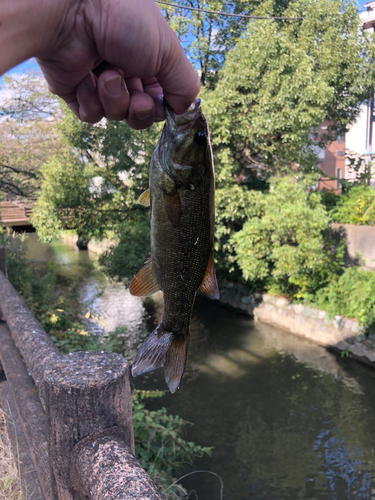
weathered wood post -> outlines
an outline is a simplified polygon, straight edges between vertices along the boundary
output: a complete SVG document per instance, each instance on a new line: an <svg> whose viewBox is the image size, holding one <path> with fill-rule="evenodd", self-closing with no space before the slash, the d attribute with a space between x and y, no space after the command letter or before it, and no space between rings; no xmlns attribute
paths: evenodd
<svg viewBox="0 0 375 500"><path fill-rule="evenodd" d="M0 356L8 383L8 391L3 399L7 402L3 409L5 413L9 412L13 421L19 417L19 424L35 469L45 500L52 500L51 474L48 454L47 431L47 419L39 398L37 389L28 373L5 323L0 323ZM33 491L28 491L27 497L31 497L39 486L32 484ZM20 441L20 429L18 429L15 438ZM30 487L30 479L28 483Z"/></svg>
<svg viewBox="0 0 375 500"><path fill-rule="evenodd" d="M7 277L6 258L5 251L4 247L0 246L0 271L5 275L3 276ZM4 370L0 361L0 379L1 381L4 377ZM0 322L2 319L3 315L0 307Z"/></svg>
<svg viewBox="0 0 375 500"><path fill-rule="evenodd" d="M93 440L90 437L79 442L73 451L73 460L75 471L85 491L91 500L165 500L157 489L146 472L142 469L125 442L121 437L114 435L104 435Z"/></svg>
<svg viewBox="0 0 375 500"><path fill-rule="evenodd" d="M7 275L6 258L5 251L4 247L0 246L0 272L1 270L6 277Z"/></svg>
<svg viewBox="0 0 375 500"><path fill-rule="evenodd" d="M74 483L71 483L72 467L70 457L74 446L89 435L95 438L97 434L104 435L110 435L114 433L121 436L130 451L134 451L130 386L128 374L128 364L122 356L114 353L101 351L102 352L78 352L72 353L62 358L46 369L44 378L45 388L45 398L50 435L49 440L49 453L54 479L54 493L59 500L82 500L87 497L81 492L81 488L76 489L80 483L79 478L72 477Z"/></svg>

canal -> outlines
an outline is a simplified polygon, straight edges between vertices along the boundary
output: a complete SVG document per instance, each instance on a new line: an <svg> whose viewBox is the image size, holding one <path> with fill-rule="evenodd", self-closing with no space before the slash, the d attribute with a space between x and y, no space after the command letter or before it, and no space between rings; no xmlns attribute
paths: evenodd
<svg viewBox="0 0 375 500"><path fill-rule="evenodd" d="M168 393L156 403L167 407L172 414L177 414L194 425L188 426L185 438L202 446L213 446L212 456L201 459L185 469L184 473L202 470L212 471L220 476L224 484L224 500L286 500L305 499L318 500L375 499L375 371L350 359L344 359L308 341L263 324L258 324L215 303L197 299L191 322L191 339L187 367L180 390L174 396ZM48 245L38 242L36 234L30 234L27 241L29 258L39 261L56 260L62 264L67 273L82 274L79 298L83 312L89 310L101 317L101 323L89 322L86 326L94 331L101 328L110 331L119 326L126 326L123 355L131 362L139 346L160 320L162 312L162 299L158 295L144 300L132 297L122 284L108 282L98 270L88 271L89 255L60 242ZM220 483L216 476L202 472L188 476L182 483L192 492L189 499L220 500ZM131 380L135 388L165 390L162 372L158 371Z"/></svg>

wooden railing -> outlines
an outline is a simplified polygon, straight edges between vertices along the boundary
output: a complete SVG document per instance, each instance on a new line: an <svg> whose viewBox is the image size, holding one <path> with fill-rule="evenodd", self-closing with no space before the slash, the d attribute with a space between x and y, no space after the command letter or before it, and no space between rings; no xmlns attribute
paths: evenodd
<svg viewBox="0 0 375 500"><path fill-rule="evenodd" d="M0 247L0 361L7 381L0 383L2 390L1 405L6 416L7 428L20 463L20 470L25 499L30 500L163 500L162 496L134 456L134 448L128 362L121 356L110 352L78 352L62 355L7 279L4 249Z"/></svg>
<svg viewBox="0 0 375 500"><path fill-rule="evenodd" d="M32 213L30 202L25 203L10 201L4 201L0 203L0 222L2 226L11 226L9 227L24 226L31 225L29 219Z"/></svg>

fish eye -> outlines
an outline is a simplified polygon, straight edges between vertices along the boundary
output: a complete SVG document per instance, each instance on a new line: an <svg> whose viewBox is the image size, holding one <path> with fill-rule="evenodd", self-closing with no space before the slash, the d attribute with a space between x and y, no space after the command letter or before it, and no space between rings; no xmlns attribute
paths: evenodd
<svg viewBox="0 0 375 500"><path fill-rule="evenodd" d="M202 131L197 132L194 137L195 142L200 146L202 146L206 144L207 143L207 139L206 132L202 130Z"/></svg>

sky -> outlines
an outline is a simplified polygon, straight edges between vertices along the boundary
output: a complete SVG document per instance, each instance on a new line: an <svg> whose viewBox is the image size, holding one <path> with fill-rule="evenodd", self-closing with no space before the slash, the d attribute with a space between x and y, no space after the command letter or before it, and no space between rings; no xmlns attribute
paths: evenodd
<svg viewBox="0 0 375 500"><path fill-rule="evenodd" d="M34 58L33 58L24 62L10 70L4 75L0 77L0 89L4 82L4 76L7 75L14 75L18 74L32 70L38 70L39 66Z"/></svg>

